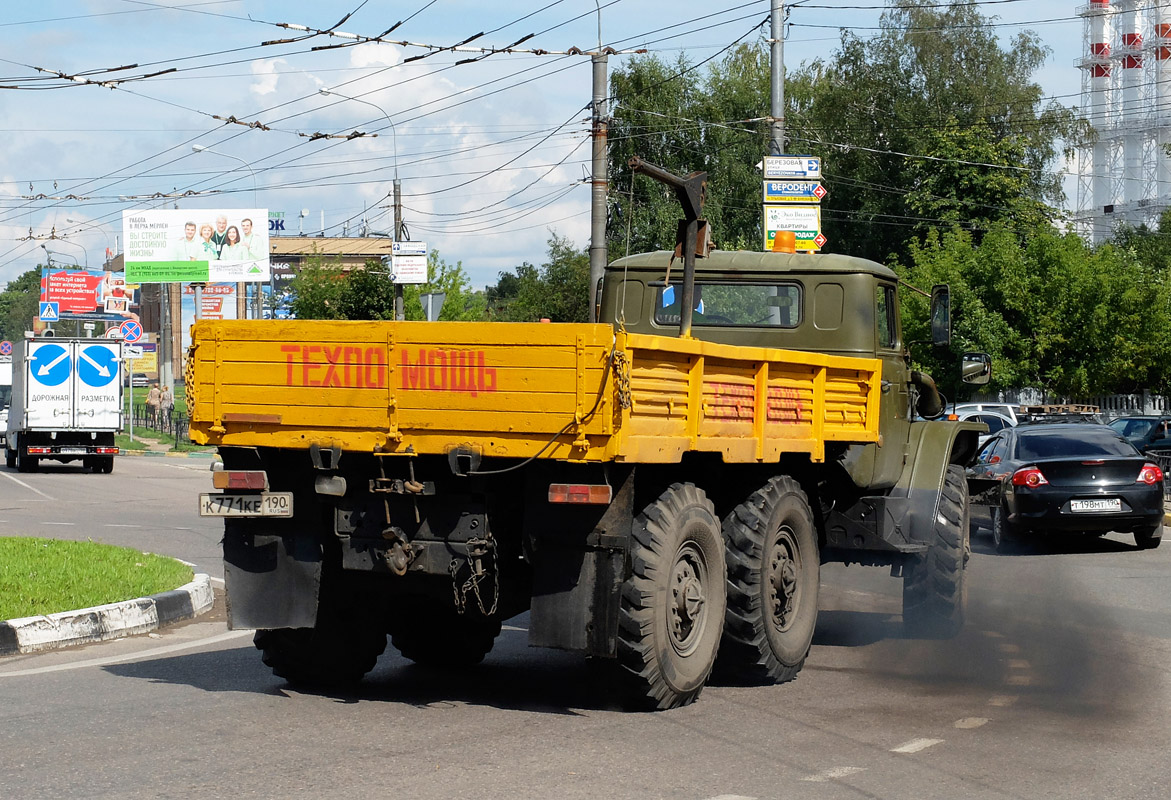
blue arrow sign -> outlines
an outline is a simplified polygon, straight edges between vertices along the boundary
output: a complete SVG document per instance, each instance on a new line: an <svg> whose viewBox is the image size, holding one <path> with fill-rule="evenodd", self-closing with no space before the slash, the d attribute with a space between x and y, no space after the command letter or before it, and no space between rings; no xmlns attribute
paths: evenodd
<svg viewBox="0 0 1171 800"><path fill-rule="evenodd" d="M59 303L55 301L43 301L39 303L39 317L44 322L56 322L60 320L59 309Z"/></svg>
<svg viewBox="0 0 1171 800"><path fill-rule="evenodd" d="M56 344L40 345L30 357L30 374L38 382L47 386L58 386L65 382L70 376L72 369L71 359L65 347Z"/></svg>
<svg viewBox="0 0 1171 800"><path fill-rule="evenodd" d="M118 376L118 364L116 355L111 348L98 345L91 345L82 349L78 357L77 371L80 379L86 384L95 388L100 388L112 382Z"/></svg>

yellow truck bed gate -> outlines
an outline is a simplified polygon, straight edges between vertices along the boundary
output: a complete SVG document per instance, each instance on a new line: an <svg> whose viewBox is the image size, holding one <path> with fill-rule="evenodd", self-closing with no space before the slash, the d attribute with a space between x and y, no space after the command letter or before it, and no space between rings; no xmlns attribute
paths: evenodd
<svg viewBox="0 0 1171 800"><path fill-rule="evenodd" d="M784 453L808 453L812 460L823 461L825 442L873 442L877 440L881 361L621 332L601 324L284 321L203 321L195 323L185 371L191 438L201 444L306 448L313 444L386 454L441 454L460 446L487 456L648 463L676 463L688 451L719 452L727 463L770 462Z"/></svg>

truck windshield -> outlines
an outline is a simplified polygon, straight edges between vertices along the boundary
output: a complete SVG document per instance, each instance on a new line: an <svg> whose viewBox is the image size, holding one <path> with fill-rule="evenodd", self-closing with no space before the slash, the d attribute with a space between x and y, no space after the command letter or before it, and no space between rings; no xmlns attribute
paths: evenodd
<svg viewBox="0 0 1171 800"><path fill-rule="evenodd" d="M695 288L694 326L796 327L802 320L802 294L800 285L795 283L771 284L697 282ZM680 302L682 286L673 284L658 288L654 321L660 325L680 325Z"/></svg>

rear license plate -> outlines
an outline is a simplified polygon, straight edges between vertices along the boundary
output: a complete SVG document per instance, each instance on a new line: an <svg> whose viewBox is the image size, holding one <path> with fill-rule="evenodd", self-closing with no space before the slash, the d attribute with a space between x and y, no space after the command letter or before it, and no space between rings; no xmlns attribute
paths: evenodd
<svg viewBox="0 0 1171 800"><path fill-rule="evenodd" d="M1072 512L1117 512L1122 510L1121 500L1117 498L1112 498L1108 499L1071 500L1070 507Z"/></svg>
<svg viewBox="0 0 1171 800"><path fill-rule="evenodd" d="M87 447L76 447L64 446L59 448L59 453L63 455L83 455L87 454Z"/></svg>
<svg viewBox="0 0 1171 800"><path fill-rule="evenodd" d="M256 494L200 494L200 516L282 517L291 517L293 513L293 497L291 492L276 492Z"/></svg>

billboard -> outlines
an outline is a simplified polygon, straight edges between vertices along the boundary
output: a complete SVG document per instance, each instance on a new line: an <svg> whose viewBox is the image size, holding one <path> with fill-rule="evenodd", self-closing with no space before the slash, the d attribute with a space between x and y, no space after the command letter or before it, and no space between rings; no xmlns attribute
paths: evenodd
<svg viewBox="0 0 1171 800"><path fill-rule="evenodd" d="M268 212L263 209L191 209L187 210L132 210L123 212L123 232L125 244L125 266L127 279L137 283L188 282L268 282L270 278Z"/></svg>
<svg viewBox="0 0 1171 800"><path fill-rule="evenodd" d="M236 283L209 283L204 286L202 292L201 319L238 319ZM190 330L195 321L195 287L186 283L182 288L182 295L180 303L182 336L181 341L182 352L186 353L191 343Z"/></svg>
<svg viewBox="0 0 1171 800"><path fill-rule="evenodd" d="M134 310L139 305L138 286L127 281L124 273L82 269L63 269L44 267L41 274L40 303L57 303L60 319L81 319L114 322L138 318Z"/></svg>

